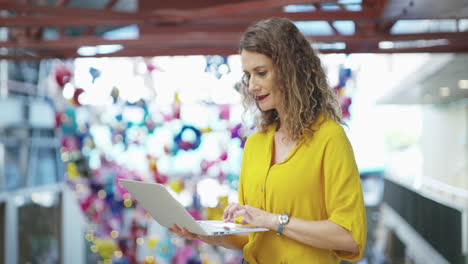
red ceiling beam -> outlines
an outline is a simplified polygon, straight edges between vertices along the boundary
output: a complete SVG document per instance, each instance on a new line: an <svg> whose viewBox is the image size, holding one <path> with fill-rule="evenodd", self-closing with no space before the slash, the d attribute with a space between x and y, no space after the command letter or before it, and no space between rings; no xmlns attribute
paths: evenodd
<svg viewBox="0 0 468 264"><path fill-rule="evenodd" d="M223 17L241 13L258 12L258 10L265 10L277 8L280 8L287 5L302 4L309 4L312 2L316 3L321 2L337 2L332 0L259 0L254 0L250 1L246 1L219 5L208 7L185 10L157 10L153 11L154 14L165 15L169 13L178 21L185 21L199 19L203 18L203 19L215 17Z"/></svg>
<svg viewBox="0 0 468 264"><path fill-rule="evenodd" d="M159 45L174 45L195 44L215 46L220 46L228 44L237 43L240 38L241 33L223 33L213 34L201 32L199 33L190 33L180 34L176 33L166 34L160 34L153 36L143 36L138 39L130 40L107 40L100 37L88 37L84 36L75 38L67 38L56 40L35 41L33 42L28 41L18 42L0 42L0 47L13 48L45 49L68 48L77 48L83 46L108 45L119 44L126 46Z"/></svg>
<svg viewBox="0 0 468 264"><path fill-rule="evenodd" d="M234 16L215 19L203 19L201 23L216 23L220 24L239 23L247 23L255 21L272 17L282 17L287 18L291 20L298 21L332 21L343 20L372 21L379 18L378 12L374 10L353 11L343 11L323 11L301 12L292 12L272 11L268 11L255 13L251 13L241 14Z"/></svg>
<svg viewBox="0 0 468 264"><path fill-rule="evenodd" d="M139 39L125 40L107 40L100 37L96 37L92 36L88 37L84 36L75 38L67 38L55 40L33 41L12 42L14 41L0 42L0 47L13 48L45 49L66 48L77 48L81 46L109 45L114 44L120 44L124 46L161 45L174 45L195 44L216 46L229 45L237 45L240 38L241 32L219 32L215 33L203 32L195 32L183 33L173 32L171 33L165 33L141 36ZM313 42L362 42L363 40L376 42L381 41L400 41L423 40L446 39L463 41L468 47L468 32L458 33L428 33L391 35L387 34L359 35L352 35L308 36L307 38Z"/></svg>
<svg viewBox="0 0 468 264"><path fill-rule="evenodd" d="M17 12L33 13L37 14L59 16L88 17L124 18L131 19L139 18L140 19L160 19L164 22L180 22L204 18L222 18L228 15L232 15L240 13L247 13L250 11L264 10L281 7L285 5L310 3L310 0L257 0L253 1L247 1L194 9L186 10L156 10L148 12L133 13L127 12L114 11L103 9L82 8L55 6L41 6L24 4L6 3L0 3L0 10L7 10ZM330 0L315 0L312 2L330 2Z"/></svg>
<svg viewBox="0 0 468 264"><path fill-rule="evenodd" d="M121 26L133 24L141 24L144 22L143 19L135 18L130 18L122 19L103 16L97 16L92 18L88 18L84 19L76 16L70 16L66 17L58 16L20 16L18 17L0 17L0 25L4 27L26 27L35 25L40 26L50 26L48 27L64 26Z"/></svg>
<svg viewBox="0 0 468 264"><path fill-rule="evenodd" d="M123 19L126 18L130 19L139 17L137 13L124 12L90 8L65 7L63 6L40 6L27 4L5 3L0 3L0 10L7 10L17 12L33 13L36 14L49 15L67 17L65 16L81 17L82 20L85 17L94 17L121 18Z"/></svg>
<svg viewBox="0 0 468 264"><path fill-rule="evenodd" d="M167 18L157 17L134 16L130 17L122 18L109 17L102 13L101 15L84 19L76 15L72 15L67 17L57 16L30 16L8 17L0 17L0 25L7 27L48 26L88 26L111 25L115 26L135 24L144 25L163 23L167 23ZM344 11L327 11L297 12L289 13L280 11L276 11L242 14L234 16L208 20L202 20L190 24L217 24L223 26L229 24L242 24L247 25L256 20L272 17L284 17L298 21L304 20L313 21L359 20L370 20L377 19L376 12L371 10L354 12ZM99 12L108 12L110 11L102 10ZM173 26L180 26L178 24Z"/></svg>

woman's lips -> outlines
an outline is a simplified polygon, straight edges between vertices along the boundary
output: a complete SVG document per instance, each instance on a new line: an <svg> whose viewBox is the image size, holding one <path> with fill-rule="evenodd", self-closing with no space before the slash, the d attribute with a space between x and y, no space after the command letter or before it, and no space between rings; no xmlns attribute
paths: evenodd
<svg viewBox="0 0 468 264"><path fill-rule="evenodd" d="M262 101L263 100L267 97L269 96L269 94L265 94L267 95L256 96L256 100L258 101Z"/></svg>

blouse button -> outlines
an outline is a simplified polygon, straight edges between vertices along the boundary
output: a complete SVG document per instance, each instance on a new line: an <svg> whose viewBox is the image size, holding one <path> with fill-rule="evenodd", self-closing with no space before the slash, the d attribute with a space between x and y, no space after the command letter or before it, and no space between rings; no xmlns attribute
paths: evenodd
<svg viewBox="0 0 468 264"><path fill-rule="evenodd" d="M263 192L264 190L264 188L262 187L260 187L260 192Z"/></svg>

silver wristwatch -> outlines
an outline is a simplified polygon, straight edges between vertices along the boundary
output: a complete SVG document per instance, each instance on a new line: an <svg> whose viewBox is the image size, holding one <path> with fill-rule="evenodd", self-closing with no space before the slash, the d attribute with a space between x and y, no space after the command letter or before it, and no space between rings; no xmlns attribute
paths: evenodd
<svg viewBox="0 0 468 264"><path fill-rule="evenodd" d="M286 212L284 212L284 213L278 216L279 224L277 227L276 233L279 235L282 235L285 224L286 226L289 222L289 214Z"/></svg>

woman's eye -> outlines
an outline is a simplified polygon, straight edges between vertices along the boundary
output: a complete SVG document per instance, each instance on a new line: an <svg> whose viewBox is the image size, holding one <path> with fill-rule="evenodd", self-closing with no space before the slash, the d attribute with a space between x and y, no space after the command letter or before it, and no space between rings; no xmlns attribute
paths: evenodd
<svg viewBox="0 0 468 264"><path fill-rule="evenodd" d="M257 73L259 74L257 75L264 76L265 76L267 72L265 71L261 71Z"/></svg>

